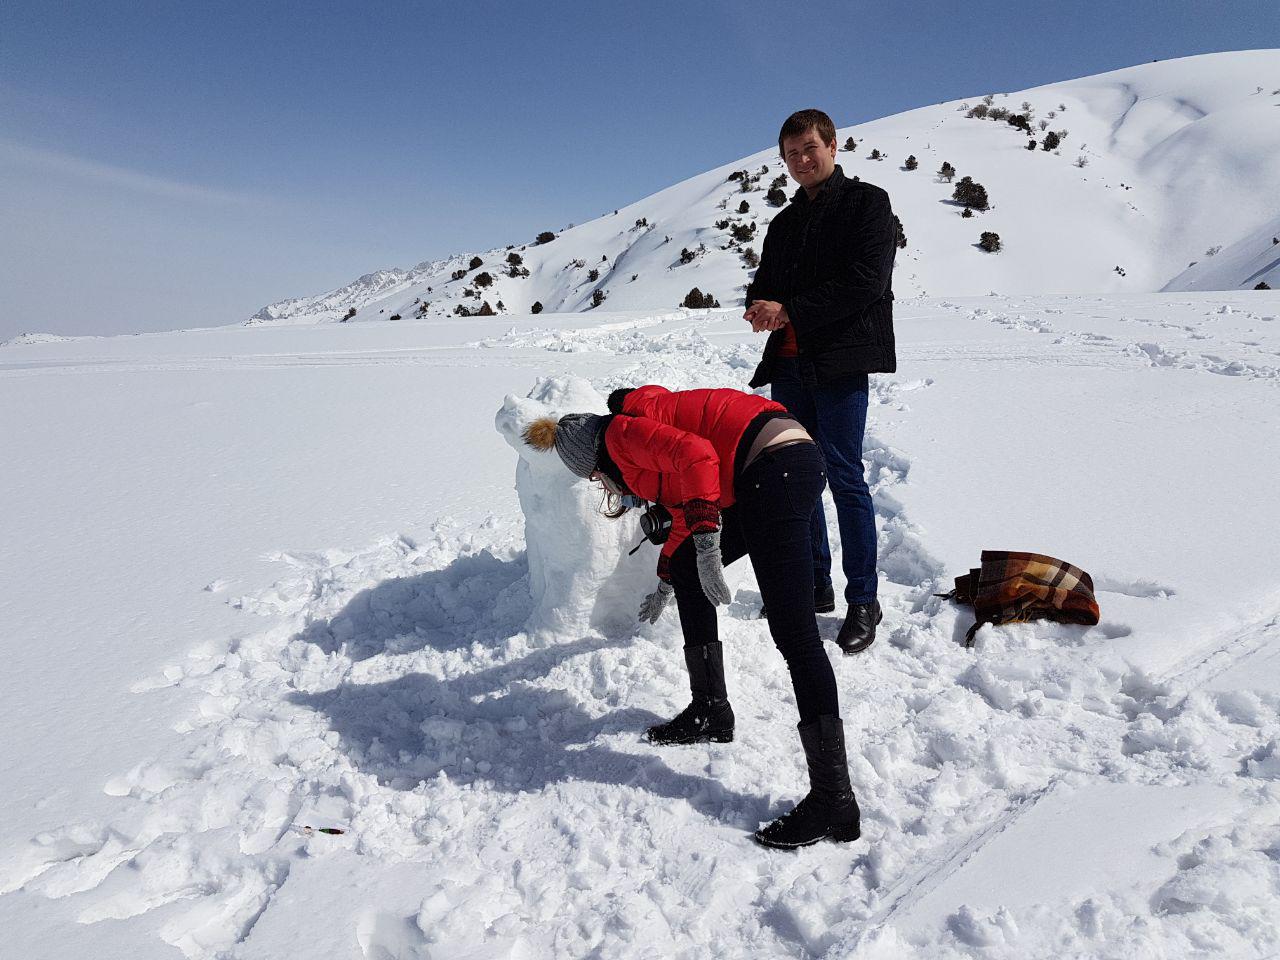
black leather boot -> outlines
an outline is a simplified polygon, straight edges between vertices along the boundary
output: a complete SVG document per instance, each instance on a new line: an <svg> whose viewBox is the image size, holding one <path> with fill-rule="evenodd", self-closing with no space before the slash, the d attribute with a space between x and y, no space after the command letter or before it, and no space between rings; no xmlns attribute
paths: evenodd
<svg viewBox="0 0 1280 960"><path fill-rule="evenodd" d="M757 831L753 836L761 845L786 849L810 845L827 838L842 842L856 840L860 835L860 811L849 780L842 719L824 714L816 720L798 727L807 762L811 785L810 793L791 811Z"/></svg>
<svg viewBox="0 0 1280 960"><path fill-rule="evenodd" d="M728 700L725 686L722 647L720 641L704 645L685 648L685 660L689 671L692 702L672 720L648 728L645 736L650 742L661 745L688 744L699 742L732 742L735 718Z"/></svg>
<svg viewBox="0 0 1280 960"><path fill-rule="evenodd" d="M868 648L876 639L876 628L883 618L883 613L877 600L869 603L850 605L845 619L837 636L836 643L846 655L856 654Z"/></svg>

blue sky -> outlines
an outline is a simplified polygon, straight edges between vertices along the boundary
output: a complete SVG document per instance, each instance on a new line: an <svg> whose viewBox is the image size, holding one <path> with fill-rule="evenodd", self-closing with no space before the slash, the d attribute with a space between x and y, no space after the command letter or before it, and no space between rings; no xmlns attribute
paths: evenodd
<svg viewBox="0 0 1280 960"><path fill-rule="evenodd" d="M0 340L22 330L101 334L236 322L271 300L321 292L371 270L524 240L540 231L586 220L774 142L779 124L792 109L820 105L842 126L938 101L1031 86L1149 61L1206 52L1280 45L1276 0L1142 3L857 3L671 2L423 3L9 2L0 15Z"/></svg>

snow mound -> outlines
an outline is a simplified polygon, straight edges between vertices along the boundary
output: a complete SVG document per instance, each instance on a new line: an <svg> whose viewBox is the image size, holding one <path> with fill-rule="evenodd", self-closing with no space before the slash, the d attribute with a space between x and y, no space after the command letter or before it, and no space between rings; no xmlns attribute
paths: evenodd
<svg viewBox="0 0 1280 960"><path fill-rule="evenodd" d="M1244 289L1254 289L1258 283L1264 283L1272 289L1280 287L1280 215L1226 248L1210 247L1203 258L1191 264L1164 288L1168 291Z"/></svg>
<svg viewBox="0 0 1280 960"><path fill-rule="evenodd" d="M22 333L17 336L8 340L0 342L0 346L8 346L31 345L55 343L70 342L78 338L48 333Z"/></svg>
<svg viewBox="0 0 1280 960"><path fill-rule="evenodd" d="M524 429L538 417L558 417L571 412L607 413L605 399L583 378L568 376L542 379L525 400L508 395L496 417L496 428L519 455L515 485L524 517L533 611L525 628L533 638L576 637L595 632L609 637L635 633L638 598L656 585L654 548L646 547L629 556L629 549L643 539L635 510L613 521L600 513L601 494L598 486L570 474L554 451L535 451L522 441Z"/></svg>

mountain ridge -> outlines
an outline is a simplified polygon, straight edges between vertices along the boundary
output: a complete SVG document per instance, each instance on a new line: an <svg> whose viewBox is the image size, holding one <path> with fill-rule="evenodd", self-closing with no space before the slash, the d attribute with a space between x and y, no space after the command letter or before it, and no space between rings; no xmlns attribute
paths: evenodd
<svg viewBox="0 0 1280 960"><path fill-rule="evenodd" d="M1244 280L1280 285L1280 267L1262 246L1279 227L1265 200L1280 195L1280 128L1271 116L1280 106L1280 49L1210 54L1144 64L1015 92L949 101L838 129L838 162L847 173L886 188L905 227L907 244L899 253L894 285L898 297L1041 293L1095 293L1246 289ZM609 310L672 309L695 288L727 307L740 304L752 269L744 251L758 253L764 231L776 210L765 197L781 177L788 197L795 188L773 146L691 177L586 223L566 227L545 244L533 241L422 262L411 269L379 269L324 294L278 301L259 310L246 323L307 323L456 315L479 312L486 302L495 313L578 312L607 304ZM944 160L987 187L993 206L965 220L937 170ZM1026 113L1037 148L1027 150L1028 135L1008 123L969 116L981 104L993 113ZM994 255L977 249L979 234L998 232L1003 248ZM1043 149L1049 131L1066 133L1057 149ZM906 156L916 156L918 169L907 170ZM858 144L854 152L842 149L849 137ZM1206 264L1221 249L1231 256Z"/></svg>

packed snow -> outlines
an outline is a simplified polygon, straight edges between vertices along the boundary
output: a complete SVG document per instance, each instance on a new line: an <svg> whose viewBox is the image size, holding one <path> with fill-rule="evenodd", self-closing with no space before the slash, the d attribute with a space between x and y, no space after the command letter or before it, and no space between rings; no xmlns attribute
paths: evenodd
<svg viewBox="0 0 1280 960"><path fill-rule="evenodd" d="M632 521L600 518L598 492L515 440L521 425L539 414L595 409L616 385L743 386L761 345L735 310L568 314L353 325L259 326L0 347L0 502L7 504L0 604L7 668L0 705L5 796L0 826L0 919L15 957L243 958L826 957L1265 957L1280 950L1280 590L1276 571L1280 293L1100 295L919 299L898 304L900 373L874 377L866 457L877 511L884 624L875 646L857 658L833 654L864 838L787 853L756 847L748 834L807 790L788 675L759 615L760 596L745 560L726 571L735 597L720 619L739 737L731 744L657 748L639 734L683 707L688 694L675 612L641 628L632 618L657 558ZM1103 619L1095 628L1040 623L981 629L973 651L961 643L972 614L936 597L987 548L1042 550L1083 566L1097 583ZM818 617L831 640L839 614Z"/></svg>

